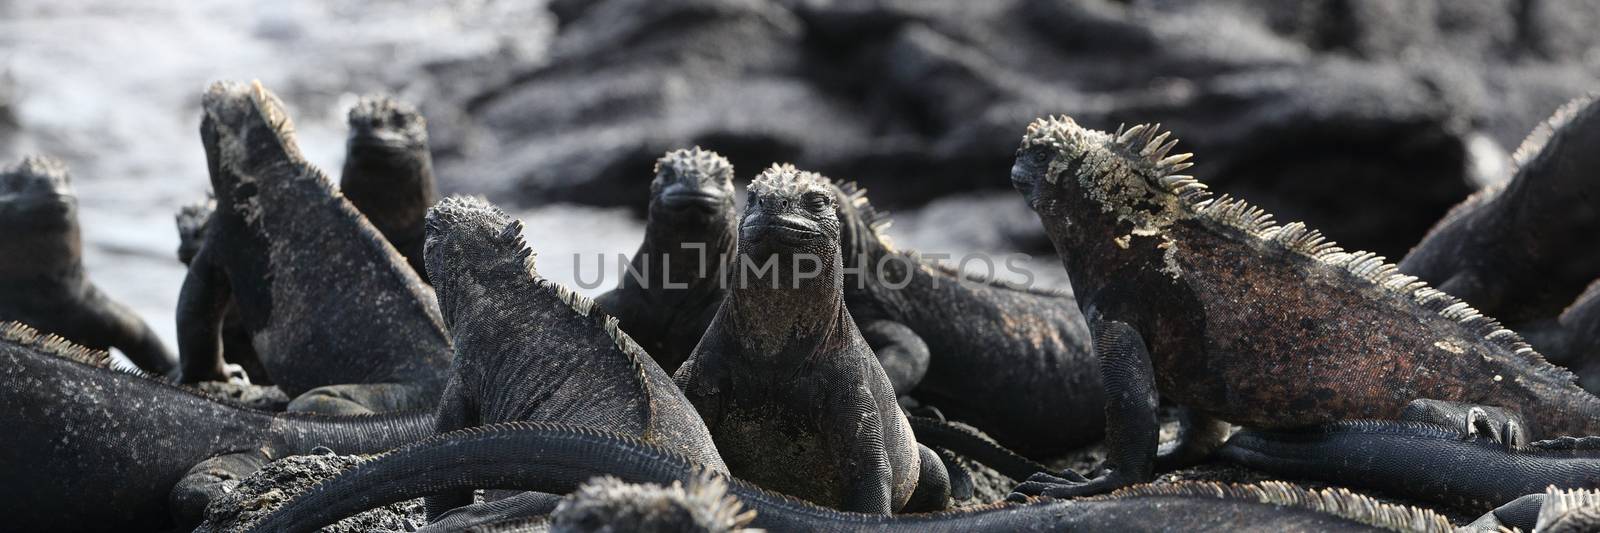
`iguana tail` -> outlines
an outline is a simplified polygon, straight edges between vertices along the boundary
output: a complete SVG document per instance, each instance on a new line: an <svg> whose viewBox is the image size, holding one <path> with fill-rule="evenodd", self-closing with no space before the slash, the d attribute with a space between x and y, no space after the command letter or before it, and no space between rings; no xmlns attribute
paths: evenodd
<svg viewBox="0 0 1600 533"><path fill-rule="evenodd" d="M979 462L1014 480L1025 480L1036 472L1053 472L1049 467L1021 455L1001 445L972 429L930 417L908 416L908 420L913 430L917 442L929 446L943 448Z"/></svg>

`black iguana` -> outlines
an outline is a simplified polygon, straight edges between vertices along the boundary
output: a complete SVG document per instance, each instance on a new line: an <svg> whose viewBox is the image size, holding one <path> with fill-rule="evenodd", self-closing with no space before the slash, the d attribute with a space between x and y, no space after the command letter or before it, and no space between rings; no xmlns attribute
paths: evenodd
<svg viewBox="0 0 1600 533"><path fill-rule="evenodd" d="M597 303L608 313L618 318L623 328L669 373L674 372L692 352L724 299L723 277L732 258L737 235L732 165L719 154L697 148L671 151L656 161L644 239L617 288L597 297Z"/></svg>
<svg viewBox="0 0 1600 533"><path fill-rule="evenodd" d="M376 94L361 97L348 114L349 137L340 183L341 192L403 256L424 282L428 280L422 255L424 238L423 219L427 209L438 202L425 119L413 106L390 95Z"/></svg>
<svg viewBox="0 0 1600 533"><path fill-rule="evenodd" d="M594 301L537 275L532 252L521 235L522 224L478 198L450 197L431 209L427 215L425 255L456 352L447 386L438 407L438 432L508 421L544 421L577 424L636 436L682 453L715 470L726 469L703 422L672 381L629 336L618 328L618 321L595 308ZM471 493L451 493L428 500L429 519L471 502Z"/></svg>
<svg viewBox="0 0 1600 533"><path fill-rule="evenodd" d="M174 514L196 519L205 494L221 488L203 486L221 476L240 476L269 459L308 452L321 445L343 453L374 453L427 436L433 420L428 413L341 416L257 411L167 384L163 379L113 367L107 353L82 347L16 323L0 323L0 427L7 428L0 440L0 499L7 509L4 529L23 531L114 531L155 530L173 527ZM191 490L175 489L182 479Z"/></svg>
<svg viewBox="0 0 1600 533"><path fill-rule="evenodd" d="M117 348L144 371L166 375L174 372L178 360L156 334L134 311L107 297L88 278L82 263L82 242L77 214L77 203L66 166L57 159L34 156L0 172L0 241L0 320L18 321L95 349Z"/></svg>
<svg viewBox="0 0 1600 533"><path fill-rule="evenodd" d="M204 93L201 133L217 204L183 286L177 312L183 383L222 378L219 336L226 309L237 312L271 381L293 397L320 387L316 394L299 397L290 409L350 412L395 410L434 406L451 352L432 292L384 238L335 188L324 174L304 160L292 136L293 127L280 101L261 86L219 81Z"/></svg>
<svg viewBox="0 0 1600 533"><path fill-rule="evenodd" d="M1156 392L1199 416L1262 429L1297 428L1356 418L1394 419L1415 400L1424 399L1495 406L1520 414L1533 438L1600 433L1600 400L1575 386L1571 374L1547 363L1516 334L1455 298L1401 273L1371 253L1344 251L1300 223L1276 225L1264 211L1229 197L1213 198L1204 185L1181 173L1190 154L1167 155L1177 142L1154 126L1140 125L1110 133L1084 129L1067 117L1039 119L1028 127L1010 178L1039 216L1065 266L1094 336L1107 395L1108 473L1090 482L1068 472L1059 477L1043 474L1017 487L1021 493L1066 496L1102 491L1150 479L1157 441ZM1212 444L1190 439L1188 450Z"/></svg>
<svg viewBox="0 0 1600 533"><path fill-rule="evenodd" d="M1452 209L1399 264L1399 271L1415 276L1516 327L1554 317L1600 274L1600 249L1592 245L1600 231L1600 152L1592 149L1600 143L1600 107L1591 96L1570 101L1534 130L1513 155L1517 168L1511 179L1480 191Z"/></svg>
<svg viewBox="0 0 1600 533"><path fill-rule="evenodd" d="M1071 294L1028 288L1001 281L974 277L907 251L897 250L880 231L889 223L853 182L838 186L842 249L845 259L845 298L851 314L865 334L906 328L913 342L900 342L900 353L914 354L920 351L904 345L920 346L926 373L910 394L940 409L948 417L978 427L1004 445L1033 456L1051 456L1101 439L1103 426L1100 378L1081 312ZM866 337L881 360L895 358L882 352L894 339L892 334ZM911 366L884 362L885 368Z"/></svg>
<svg viewBox="0 0 1600 533"><path fill-rule="evenodd" d="M759 485L830 507L871 513L944 508L949 491L947 470L935 453L917 444L885 373L845 308L837 207L831 181L786 164L770 167L752 182L737 245L739 264L729 276L729 291L699 345L674 378L704 419L731 473Z"/></svg>

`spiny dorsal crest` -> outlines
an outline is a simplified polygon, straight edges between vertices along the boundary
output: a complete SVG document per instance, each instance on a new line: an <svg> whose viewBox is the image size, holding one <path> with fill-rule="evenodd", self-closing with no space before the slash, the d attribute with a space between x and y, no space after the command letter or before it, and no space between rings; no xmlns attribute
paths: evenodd
<svg viewBox="0 0 1600 533"><path fill-rule="evenodd" d="M426 121L422 114L411 104L389 94L376 93L361 96L347 115L347 122L352 133L365 129L377 130L386 129L401 132L413 141L426 140Z"/></svg>
<svg viewBox="0 0 1600 533"><path fill-rule="evenodd" d="M1590 489L1562 490L1552 485L1546 488L1544 501L1539 512L1534 530L1535 533L1557 533L1593 531L1600 523L1600 490Z"/></svg>
<svg viewBox="0 0 1600 533"><path fill-rule="evenodd" d="M815 172L803 171L788 163L776 163L764 171L753 180L748 188L749 192L758 196L797 196L808 191L828 192L831 180Z"/></svg>
<svg viewBox="0 0 1600 533"><path fill-rule="evenodd" d="M245 159L245 131L257 126L265 126L277 136L283 150L291 159L299 160L303 159L294 138L294 127L280 99L262 86L259 81L252 81L249 85L231 81L220 81L212 84L202 96L202 111L216 124L218 132L222 136L220 149L234 160L241 161ZM252 123L259 116L260 124Z"/></svg>
<svg viewBox="0 0 1600 533"><path fill-rule="evenodd" d="M475 233L495 249L496 259L510 258L519 263L531 278L540 279L535 266L535 255L522 236L523 225L482 197L454 195L446 198L428 210L425 220L428 234L442 238L450 234Z"/></svg>
<svg viewBox="0 0 1600 533"><path fill-rule="evenodd" d="M654 175L662 175L664 171L681 180L731 182L733 175L733 168L730 162L718 153L696 146L689 149L671 150L656 160L653 170Z"/></svg>
<svg viewBox="0 0 1600 533"><path fill-rule="evenodd" d="M871 203L867 196L867 190L852 181L837 185L844 196L844 200L863 222L887 245L889 238L881 233L892 225L892 220L887 212L878 210Z"/></svg>
<svg viewBox="0 0 1600 533"><path fill-rule="evenodd" d="M565 526L591 523L597 521L638 527L656 525L656 521L688 520L691 524L670 524L680 526L670 529L701 531L710 533L740 531L756 517L754 510L746 510L736 497L728 494L726 485L719 477L702 475L690 481L688 488L676 481L669 486L627 483L612 476L596 477L586 482L561 502L552 515L553 530L561 530Z"/></svg>
<svg viewBox="0 0 1600 533"><path fill-rule="evenodd" d="M1595 102L1595 95L1591 94L1574 98L1561 106L1549 117L1535 126L1512 154L1512 163L1515 170L1519 171L1542 153L1552 140L1566 127L1571 124Z"/></svg>
<svg viewBox="0 0 1600 533"><path fill-rule="evenodd" d="M1402 505L1384 503L1342 488L1311 490L1281 481L1266 481L1252 484L1226 484L1214 482L1186 482L1138 485L1118 490L1107 495L1087 498L1100 501L1139 497L1211 498L1221 500L1241 500L1306 510L1328 514L1382 529L1409 532L1449 532L1455 530L1448 519L1431 510Z"/></svg>
<svg viewBox="0 0 1600 533"><path fill-rule="evenodd" d="M113 361L108 352L85 347L53 334L44 334L20 322L0 322L0 340L13 344L30 348L51 355L98 368L122 370L122 368L114 368Z"/></svg>
<svg viewBox="0 0 1600 533"><path fill-rule="evenodd" d="M1180 140L1171 137L1171 132L1161 132L1159 124L1142 124L1127 128L1120 126L1115 133L1110 134L1081 127L1071 118L1061 115L1037 119L1029 125L1023 139L1022 148L1047 146L1059 155L1045 178L1053 184L1059 175L1055 165L1076 161L1090 172L1106 174L1122 168L1144 178L1148 185L1178 196L1190 204L1202 201L1210 195L1205 186L1191 176L1175 174L1194 165L1186 161L1193 156L1188 153L1168 155Z"/></svg>

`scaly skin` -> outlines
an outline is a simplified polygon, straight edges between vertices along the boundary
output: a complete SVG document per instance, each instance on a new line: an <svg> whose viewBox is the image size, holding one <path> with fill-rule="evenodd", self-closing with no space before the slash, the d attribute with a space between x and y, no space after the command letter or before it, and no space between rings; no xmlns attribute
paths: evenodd
<svg viewBox="0 0 1600 533"><path fill-rule="evenodd" d="M926 373L914 389L896 388L939 408L947 417L977 426L1006 446L1031 456L1051 456L1101 439L1103 429L1101 384L1083 318L1072 295L1015 286L1001 281L975 278L907 251L898 250L879 233L888 221L869 204L864 191L849 182L837 188L846 269L845 297L852 316L865 331L873 322L886 321L905 326L924 344ZM881 359L886 357L881 344L872 344Z"/></svg>
<svg viewBox="0 0 1600 533"><path fill-rule="evenodd" d="M390 95L364 95L348 113L349 138L340 184L341 192L403 256L424 282L428 281L423 256L424 231L423 220L427 209L438 202L425 119L413 106Z"/></svg>
<svg viewBox="0 0 1600 533"><path fill-rule="evenodd" d="M209 224L206 241L194 258L180 297L178 319L183 382L222 378L219 332L225 309L237 311L272 381L291 396L332 385L296 402L312 409L345 412L396 410L434 406L450 356L450 349L432 292L370 223L336 191L327 177L301 157L282 103L258 84L216 83L206 92L201 132L218 206Z"/></svg>
<svg viewBox="0 0 1600 533"><path fill-rule="evenodd" d="M1295 431L1267 431L1247 430L1234 435L1219 452L1222 457L1249 467L1290 478L1323 480L1342 486L1371 488L1406 498L1443 503L1482 512L1552 485L1562 488L1600 488L1600 437L1565 438L1536 442L1517 448L1484 436L1467 436L1457 429L1423 422L1374 420L1340 422L1312 429Z"/></svg>
<svg viewBox="0 0 1600 533"><path fill-rule="evenodd" d="M77 214L77 202L65 164L48 157L27 157L16 166L0 171L0 233L6 236L0 239L0 319L22 322L95 349L117 348L144 371L163 375L173 373L178 360L144 321L128 308L106 296L88 278L82 264L82 245Z"/></svg>
<svg viewBox="0 0 1600 533"><path fill-rule="evenodd" d="M1039 120L1029 126L1011 178L1038 214L1064 263L1083 311L1094 331L1107 392L1109 474L1089 482L1046 476L1018 487L1023 494L1070 495L1095 492L1149 479L1159 425L1154 423L1155 392L1203 416L1260 429L1307 427L1345 419L1394 419L1415 400L1427 399L1502 407L1522 416L1532 437L1600 434L1600 400L1573 385L1571 374L1547 363L1515 334L1454 298L1406 275L1368 253L1343 251L1299 223L1276 226L1265 213L1238 200L1215 198L1191 177L1172 174L1188 166L1188 154L1166 157L1176 141L1144 124L1113 134L1084 129L1065 117Z"/></svg>
<svg viewBox="0 0 1600 533"><path fill-rule="evenodd" d="M730 289L694 354L677 372L675 380L706 422L731 472L758 485L830 507L864 512L887 513L904 508L911 499L923 466L944 468L936 457L927 466L885 373L845 308L842 292L843 276L835 198L827 178L786 165L775 165L752 181L737 243L740 264L730 276ZM938 495L936 507L945 505L945 495Z"/></svg>
<svg viewBox="0 0 1600 533"><path fill-rule="evenodd" d="M526 423L508 423L442 435L390 452L305 492L253 526L251 532L307 532L366 509L447 489L495 488L568 493L595 476L609 475L630 483L696 483L708 477L725 482L731 495L756 514L749 526L774 531L992 532L1031 531L1452 531L1447 519L1430 511L1380 502L1339 489L1312 491L1277 481L1244 486L1194 482L1132 487L1110 495L1070 501L1035 499L1021 505L999 504L958 511L894 516L836 511L758 488L743 480L712 474L682 455L628 437L574 426Z"/></svg>
<svg viewBox="0 0 1600 533"><path fill-rule="evenodd" d="M1600 225L1600 152L1592 148L1600 143L1600 106L1590 97L1581 97L1566 104L1532 133L1515 154L1517 170L1509 182L1478 192L1451 210L1399 264L1400 271L1419 278L1491 315L1519 327L1534 321L1553 318L1593 280L1600 277L1600 249L1592 245Z"/></svg>
<svg viewBox="0 0 1600 533"><path fill-rule="evenodd" d="M669 373L675 372L694 350L721 304L724 294L723 277L734 257L734 246L737 235L732 165L720 155L697 147L687 150L673 150L656 161L644 240L630 263L630 272L620 280L618 287L595 299L604 310L618 318L623 328Z"/></svg>
<svg viewBox="0 0 1600 533"><path fill-rule="evenodd" d="M618 321L596 309L593 301L539 276L533 267L533 254L521 236L522 224L482 200L452 196L428 211L425 253L456 352L449 381L438 407L438 432L509 421L560 422L614 431L644 439L692 457L711 468L726 470L709 433L693 407L671 380L627 334L618 329ZM471 502L471 493L456 492L428 500L429 518Z"/></svg>
<svg viewBox="0 0 1600 533"><path fill-rule="evenodd" d="M110 531L155 530L174 527L168 494L195 464L214 457L242 452L264 460L308 452L320 445L348 454L375 453L428 436L432 418L423 413L352 416L265 413L212 399L143 375L111 368L107 353L84 348L14 323L0 324L0 426L8 428L0 438L0 499L7 503L6 529L25 531Z"/></svg>

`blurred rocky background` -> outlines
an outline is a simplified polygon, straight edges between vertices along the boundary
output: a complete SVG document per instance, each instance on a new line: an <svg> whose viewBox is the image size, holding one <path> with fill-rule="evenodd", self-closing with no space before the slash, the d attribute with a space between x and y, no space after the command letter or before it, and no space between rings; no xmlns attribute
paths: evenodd
<svg viewBox="0 0 1600 533"><path fill-rule="evenodd" d="M289 0L167 2L0 0L0 153L8 165L26 152L51 153L70 162L80 196L90 273L105 290L137 308L171 340L173 306L181 279L171 215L178 205L203 196L208 185L196 132L199 92L211 79L260 79L288 101L309 158L335 173L343 154L343 113L362 91L388 90L420 103L429 121L439 178L446 192L484 194L524 217L543 272L561 282L595 278L597 252L613 258L636 247L652 160L667 149L698 145L729 155L744 180L776 160L866 184L875 202L897 212L896 241L930 252L1030 252L1041 283L1062 283L1047 241L1005 177L1024 126L1037 115L1066 114L1091 127L1114 129L1119 123L1162 122L1196 155L1194 173L1218 190L1245 197L1287 220L1305 220L1349 248L1369 249L1398 259L1445 210L1481 185L1508 177L1511 152L1533 125L1569 98L1598 87L1600 3L1583 0L1132 0L552 0L547 3L482 0L373 2Z"/></svg>

